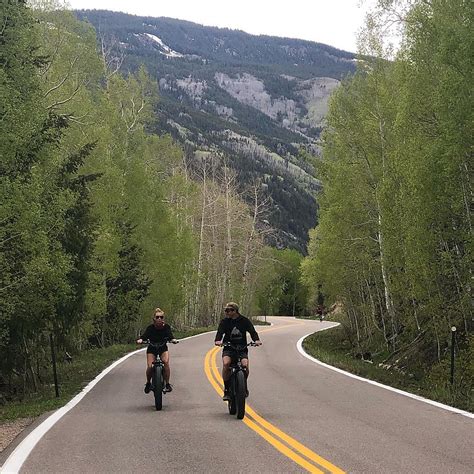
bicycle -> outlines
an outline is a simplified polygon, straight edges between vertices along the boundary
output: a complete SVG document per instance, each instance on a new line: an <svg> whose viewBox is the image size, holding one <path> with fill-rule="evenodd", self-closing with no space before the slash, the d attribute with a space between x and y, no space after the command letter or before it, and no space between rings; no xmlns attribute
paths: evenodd
<svg viewBox="0 0 474 474"><path fill-rule="evenodd" d="M162 399L164 391L165 385L163 372L164 370L164 364L159 354L157 354L156 359L153 363L152 370L151 389L154 393L154 397L155 409L159 412L162 408ZM157 349L159 349L171 341L166 340L160 343L154 343L148 340L140 342L143 344L151 345ZM180 341L176 341L175 344L176 344Z"/></svg>
<svg viewBox="0 0 474 474"><path fill-rule="evenodd" d="M245 370L241 363L242 355L242 350L246 347L251 346L255 347L259 345L252 342L245 345L235 345L229 342L225 342L221 347L229 347L237 352L237 357L232 359L230 368L231 370L231 375L229 379L229 393L230 399L228 402L228 410L230 415L236 415L237 419L243 419L245 415L245 407L247 392L247 387L245 374Z"/></svg>

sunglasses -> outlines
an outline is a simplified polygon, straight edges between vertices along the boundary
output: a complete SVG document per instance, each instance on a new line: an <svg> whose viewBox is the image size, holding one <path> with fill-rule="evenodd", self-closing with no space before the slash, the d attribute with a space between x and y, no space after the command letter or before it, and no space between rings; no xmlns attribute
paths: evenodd
<svg viewBox="0 0 474 474"><path fill-rule="evenodd" d="M226 308L225 307L224 312L229 313L229 312L233 312L236 310L232 308Z"/></svg>
<svg viewBox="0 0 474 474"><path fill-rule="evenodd" d="M156 320L160 319L164 319L164 316L155 316L154 320L155 319Z"/></svg>

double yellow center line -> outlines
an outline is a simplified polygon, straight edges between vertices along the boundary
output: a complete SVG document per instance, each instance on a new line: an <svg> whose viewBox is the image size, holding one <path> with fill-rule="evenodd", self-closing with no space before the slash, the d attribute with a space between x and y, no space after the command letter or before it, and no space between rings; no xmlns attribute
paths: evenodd
<svg viewBox="0 0 474 474"><path fill-rule="evenodd" d="M258 434L279 451L309 472L314 473L325 473L344 474L344 471L318 455L308 448L267 421L259 415L247 404L246 407L246 415L242 421L250 428ZM207 378L218 394L222 396L223 392L222 385L222 379L217 366L216 359L220 347L216 347L208 351L205 358L204 367Z"/></svg>

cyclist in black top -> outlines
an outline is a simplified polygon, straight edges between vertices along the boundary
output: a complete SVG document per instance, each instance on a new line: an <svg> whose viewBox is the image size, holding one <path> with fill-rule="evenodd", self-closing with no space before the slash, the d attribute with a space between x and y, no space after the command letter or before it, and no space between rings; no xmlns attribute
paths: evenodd
<svg viewBox="0 0 474 474"><path fill-rule="evenodd" d="M144 389L145 393L149 393L151 389L151 381L153 364L157 357L159 355L164 365L164 369L163 373L165 381L165 385L164 392L172 392L172 385L169 383L170 375L169 352L166 343L168 341L173 343L178 342L174 337L170 326L164 321L165 317L165 313L159 308L154 309L153 324L149 325L144 332L136 342L140 345L144 340L148 340L153 343L165 343L159 347L149 345L146 352L147 360L146 379L147 381Z"/></svg>
<svg viewBox="0 0 474 474"><path fill-rule="evenodd" d="M247 318L239 313L239 309L236 303L230 302L226 304L224 311L226 317L220 321L215 338L215 345L222 346L224 342L229 342L235 345L242 346L240 353L242 358L241 361L242 365L245 369L245 376L247 380L249 372L247 341L246 333L248 332L254 342L258 345L262 344L256 331L251 321ZM230 367L232 360L237 354L236 350L229 347L224 347L222 355L223 361L222 376L224 383L224 393L223 400L227 401L230 399L228 387L228 383L231 373Z"/></svg>

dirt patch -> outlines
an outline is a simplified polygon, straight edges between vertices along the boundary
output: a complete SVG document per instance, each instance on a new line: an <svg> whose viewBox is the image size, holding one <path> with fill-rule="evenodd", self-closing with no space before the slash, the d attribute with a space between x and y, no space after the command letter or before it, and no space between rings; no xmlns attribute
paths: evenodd
<svg viewBox="0 0 474 474"><path fill-rule="evenodd" d="M34 418L22 418L12 421L0 422L0 453L4 451L11 442L29 425L34 421Z"/></svg>

